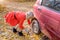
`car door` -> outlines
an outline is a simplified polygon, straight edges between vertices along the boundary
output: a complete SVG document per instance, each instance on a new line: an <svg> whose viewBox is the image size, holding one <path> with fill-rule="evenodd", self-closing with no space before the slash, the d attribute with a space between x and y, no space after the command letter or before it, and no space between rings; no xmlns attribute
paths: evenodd
<svg viewBox="0 0 60 40"><path fill-rule="evenodd" d="M45 24L45 28L57 36L60 37L60 25L59 27L60 23L60 9L59 12L56 8L55 6L55 8L53 7L56 1L57 0L43 0L42 3L42 5L38 5L40 6L38 8L39 12L41 12L41 16L40 14L41 17L40 20Z"/></svg>

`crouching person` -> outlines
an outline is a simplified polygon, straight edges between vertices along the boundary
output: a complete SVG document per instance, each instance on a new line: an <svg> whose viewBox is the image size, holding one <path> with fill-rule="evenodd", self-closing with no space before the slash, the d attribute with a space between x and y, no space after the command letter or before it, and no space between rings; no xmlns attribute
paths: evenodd
<svg viewBox="0 0 60 40"><path fill-rule="evenodd" d="M5 15L5 19L6 23L7 23L13 27L13 32L15 33L19 32L18 33L19 36L24 36L22 32L22 31L25 27L23 25L24 21L27 19L29 26L31 23L29 19L32 17L29 17L34 15L30 15L31 12L26 14L25 12L9 12ZM20 29L20 31L19 31L15 29ZM17 25L19 26L16 26Z"/></svg>

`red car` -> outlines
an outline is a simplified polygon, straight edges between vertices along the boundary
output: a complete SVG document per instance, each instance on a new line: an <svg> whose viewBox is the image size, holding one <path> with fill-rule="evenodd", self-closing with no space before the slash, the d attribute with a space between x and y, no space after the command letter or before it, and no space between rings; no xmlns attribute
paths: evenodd
<svg viewBox="0 0 60 40"><path fill-rule="evenodd" d="M41 33L41 32L45 35L51 40L60 40L60 0L37 0L34 6L33 7L34 9L33 10L34 18L32 20L32 24L33 32L37 34ZM44 40L46 40L45 38Z"/></svg>

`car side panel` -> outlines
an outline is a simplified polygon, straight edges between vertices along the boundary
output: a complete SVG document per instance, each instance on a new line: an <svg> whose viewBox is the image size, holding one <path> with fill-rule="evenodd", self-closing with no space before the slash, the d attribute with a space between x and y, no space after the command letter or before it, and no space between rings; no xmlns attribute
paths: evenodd
<svg viewBox="0 0 60 40"><path fill-rule="evenodd" d="M42 6L42 19L41 19L43 23L44 23L46 28L54 34L60 38L60 25L59 27L60 23L60 14L57 12L46 7Z"/></svg>
<svg viewBox="0 0 60 40"><path fill-rule="evenodd" d="M60 13L57 12L44 6L36 4L39 2L37 2L34 6L34 11L33 9L35 17L39 22L43 33L49 37L49 38L53 38L50 40L60 40ZM42 9L39 11L38 8Z"/></svg>
<svg viewBox="0 0 60 40"><path fill-rule="evenodd" d="M44 34L50 38L51 38L50 34L48 32L45 27L45 24L43 23L42 16L42 12L38 10L39 6L35 4L34 6L34 10L33 10L35 18L39 21L41 30Z"/></svg>

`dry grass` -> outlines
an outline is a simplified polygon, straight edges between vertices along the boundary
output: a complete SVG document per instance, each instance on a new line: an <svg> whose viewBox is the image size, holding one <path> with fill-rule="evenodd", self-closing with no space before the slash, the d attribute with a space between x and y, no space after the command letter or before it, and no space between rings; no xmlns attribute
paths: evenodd
<svg viewBox="0 0 60 40"><path fill-rule="evenodd" d="M5 5L0 4L0 13L6 10L6 9Z"/></svg>
<svg viewBox="0 0 60 40"><path fill-rule="evenodd" d="M6 0L8 1L19 2L33 2L37 0Z"/></svg>
<svg viewBox="0 0 60 40"><path fill-rule="evenodd" d="M12 27L9 26L9 25L4 22L4 19L3 16L6 14L6 12L2 12L2 13L0 13L0 40L31 40L32 38L30 38L30 36L28 35L25 36L25 37L21 37L19 35L15 34L12 32ZM12 7L7 7L8 4L6 5L7 8L8 8L8 11L11 11L14 10L15 12L16 10L20 10L26 12L32 9L32 6L33 6L34 2L31 3L31 2L27 2L27 3L25 2L25 3L19 3L20 4L20 6L19 5L15 6L16 8L12 8ZM38 35L34 35L33 38L35 38L35 40L39 40L39 36ZM2 8L4 9L5 7ZM11 4L10 6L12 6ZM2 11L4 11L3 9ZM1 6L0 9L1 9ZM18 8L18 7L20 7ZM14 5L14 4L13 4ZM18 9L17 8L18 8ZM20 9L19 8L20 8ZM5 10L6 11L6 10ZM27 24L26 25L27 25Z"/></svg>

